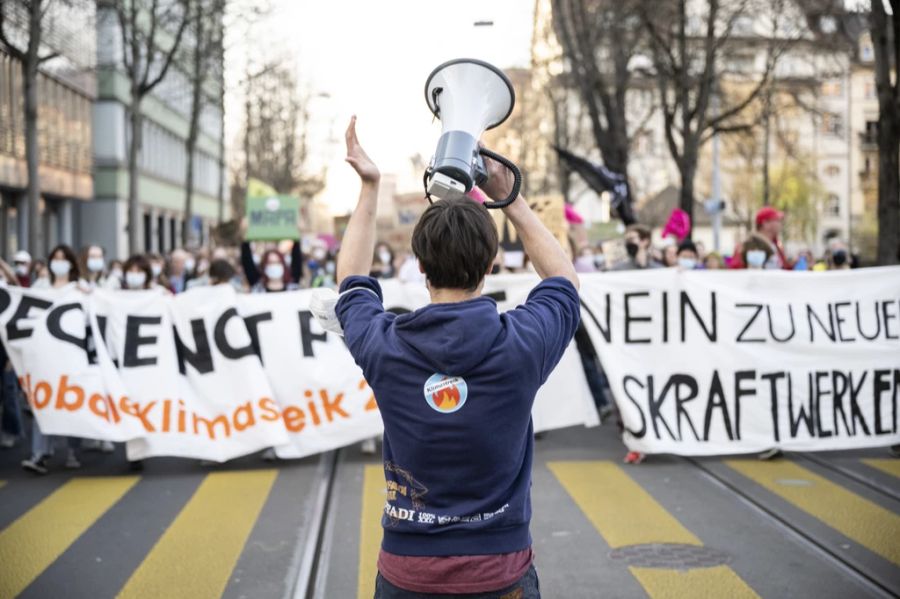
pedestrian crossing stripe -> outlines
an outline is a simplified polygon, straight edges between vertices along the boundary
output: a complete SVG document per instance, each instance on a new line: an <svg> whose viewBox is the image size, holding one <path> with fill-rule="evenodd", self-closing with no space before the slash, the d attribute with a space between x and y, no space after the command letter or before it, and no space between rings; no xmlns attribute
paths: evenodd
<svg viewBox="0 0 900 599"><path fill-rule="evenodd" d="M900 459L894 458L873 458L871 459L865 459L861 460L863 464L879 470L890 475L900 478Z"/></svg>
<svg viewBox="0 0 900 599"><path fill-rule="evenodd" d="M0 562L4 572L0 579L0 599L12 598L23 591L85 531L137 483L138 477L124 476L120 477L82 477L70 480L0 532Z"/></svg>
<svg viewBox="0 0 900 599"><path fill-rule="evenodd" d="M274 469L216 472L207 475L194 494L127 582L117 597L123 599L154 597L173 599L221 596L247 540L275 481L278 471Z"/></svg>
<svg viewBox="0 0 900 599"><path fill-rule="evenodd" d="M374 596L377 571L377 562L382 536L381 518L386 497L384 471L383 464L365 464L363 475L361 515L359 546L359 554L357 594L358 599L370 599Z"/></svg>
<svg viewBox="0 0 900 599"><path fill-rule="evenodd" d="M548 462L547 466L598 532L613 549L626 546L654 543L676 543L702 546L702 541L687 529L617 465L609 461L567 461L563 462ZM653 599L702 598L758 598L757 594L727 565L719 565L714 567L683 570L629 566L629 570Z"/></svg>
<svg viewBox="0 0 900 599"><path fill-rule="evenodd" d="M726 465L842 534L896 565L900 565L900 516L795 463L785 460L763 462L756 460L726 460ZM782 484L786 481L804 480L811 484L802 486Z"/></svg>

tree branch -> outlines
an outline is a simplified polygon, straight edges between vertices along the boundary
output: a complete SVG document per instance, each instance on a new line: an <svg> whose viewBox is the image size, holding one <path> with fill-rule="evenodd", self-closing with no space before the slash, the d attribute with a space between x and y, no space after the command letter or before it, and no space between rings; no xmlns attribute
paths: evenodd
<svg viewBox="0 0 900 599"><path fill-rule="evenodd" d="M180 43L189 20L188 9L187 4L183 1L179 3L183 6L182 16L176 36L171 48L165 55L163 66L157 76L152 80L144 84L141 89L143 94L147 93L155 87L165 76L172 62L174 57L178 50Z"/></svg>
<svg viewBox="0 0 900 599"><path fill-rule="evenodd" d="M16 46L7 38L5 25L6 23L6 9L4 4L0 4L0 42L11 56L18 61L23 61L25 57L26 52Z"/></svg>

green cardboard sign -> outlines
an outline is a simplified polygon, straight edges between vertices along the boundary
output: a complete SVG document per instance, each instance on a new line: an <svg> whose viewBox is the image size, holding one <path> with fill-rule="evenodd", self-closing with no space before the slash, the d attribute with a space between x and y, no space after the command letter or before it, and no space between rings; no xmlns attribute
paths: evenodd
<svg viewBox="0 0 900 599"><path fill-rule="evenodd" d="M264 195L266 196L248 197L246 210L248 223L246 239L276 241L288 239L297 240L300 236L298 228L299 210L299 198L287 195Z"/></svg>

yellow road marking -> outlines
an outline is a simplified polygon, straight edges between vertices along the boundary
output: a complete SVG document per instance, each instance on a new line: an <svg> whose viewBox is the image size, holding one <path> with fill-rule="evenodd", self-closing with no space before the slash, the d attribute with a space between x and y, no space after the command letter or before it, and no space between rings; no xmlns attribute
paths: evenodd
<svg viewBox="0 0 900 599"><path fill-rule="evenodd" d="M385 484L384 469L382 464L370 464L365 466L362 493L359 557L358 584L358 599L371 599L375 591L375 580L377 572L377 560L382 538L381 516L385 502Z"/></svg>
<svg viewBox="0 0 900 599"><path fill-rule="evenodd" d="M221 597L239 556L277 476L277 469L213 473L208 474L195 493L127 582L118 597L125 599L151 597L182 598Z"/></svg>
<svg viewBox="0 0 900 599"><path fill-rule="evenodd" d="M617 465L608 461L586 461L582 462L554 462L547 465L585 515L612 548L649 543L673 543L702 545L701 541L670 514L648 493ZM729 566L721 566L683 571L673 569L628 567L652 599L673 599L685 597L710 598L726 597L733 598L754 598L759 597Z"/></svg>
<svg viewBox="0 0 900 599"><path fill-rule="evenodd" d="M900 459L894 458L884 458L878 459L872 458L874 459L865 459L861 460L864 464L877 469L894 476L900 478Z"/></svg>
<svg viewBox="0 0 900 599"><path fill-rule="evenodd" d="M900 565L900 516L848 490L805 468L789 461L765 462L742 460L727 460L726 464L738 472L853 540L895 564ZM802 486L781 484L780 480L799 480L809 481L809 485Z"/></svg>
<svg viewBox="0 0 900 599"><path fill-rule="evenodd" d="M83 477L70 480L0 532L0 563L4 572L0 579L0 598L4 599L14 597L23 591L85 531L113 505L138 481L138 477L126 476L122 477Z"/></svg>

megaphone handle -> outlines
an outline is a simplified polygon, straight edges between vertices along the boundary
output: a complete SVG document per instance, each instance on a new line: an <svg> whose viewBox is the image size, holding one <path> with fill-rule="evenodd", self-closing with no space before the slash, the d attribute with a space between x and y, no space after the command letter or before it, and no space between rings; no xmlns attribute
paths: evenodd
<svg viewBox="0 0 900 599"><path fill-rule="evenodd" d="M510 193L505 199L498 201L487 201L483 203L485 207L491 209L503 208L511 204L518 196L520 191L522 180L521 173L517 166L505 157L485 148L481 147L479 153L500 163L507 167L514 174L514 182Z"/></svg>

